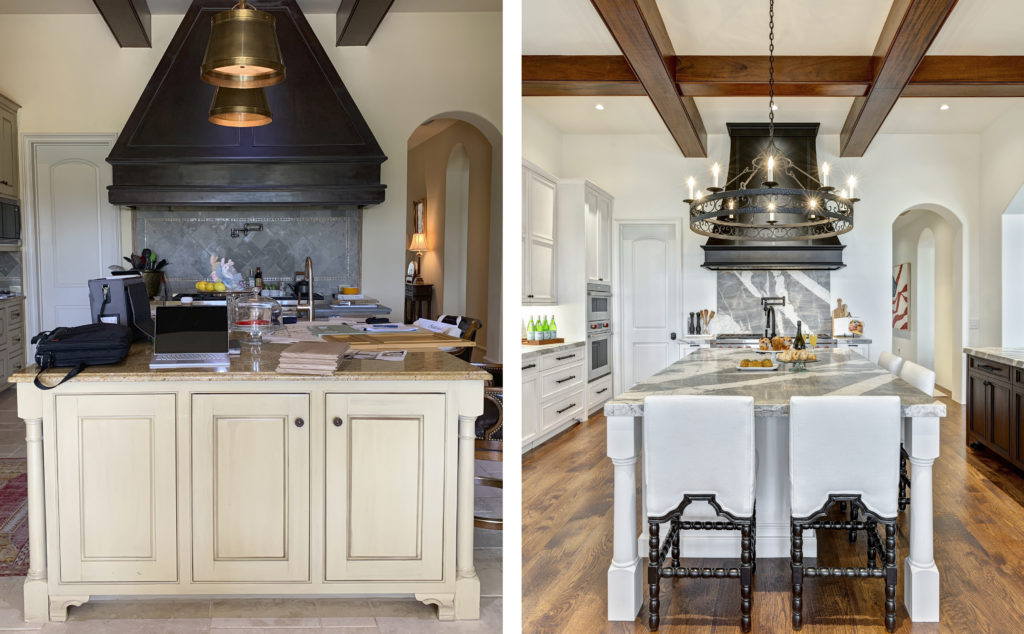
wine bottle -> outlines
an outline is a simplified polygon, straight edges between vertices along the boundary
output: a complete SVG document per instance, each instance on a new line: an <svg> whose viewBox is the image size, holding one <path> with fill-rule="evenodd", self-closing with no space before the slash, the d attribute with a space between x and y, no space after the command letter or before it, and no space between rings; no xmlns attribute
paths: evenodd
<svg viewBox="0 0 1024 634"><path fill-rule="evenodd" d="M532 316L531 316L528 323L527 328L527 337L526 337L528 341L536 341L537 337L537 330L536 325Z"/></svg>
<svg viewBox="0 0 1024 634"><path fill-rule="evenodd" d="M557 328L554 315L551 315L550 324L550 339L557 339Z"/></svg>
<svg viewBox="0 0 1024 634"><path fill-rule="evenodd" d="M261 292L264 287L264 283L261 268L257 266L254 278L254 288Z"/></svg>
<svg viewBox="0 0 1024 634"><path fill-rule="evenodd" d="M806 343L804 337L802 333L802 325L801 321L798 321L797 333L793 344L793 348L797 350L802 350L806 349Z"/></svg>
<svg viewBox="0 0 1024 634"><path fill-rule="evenodd" d="M549 337L549 325L546 317L544 317L540 327L540 331L541 335L540 340L547 340Z"/></svg>

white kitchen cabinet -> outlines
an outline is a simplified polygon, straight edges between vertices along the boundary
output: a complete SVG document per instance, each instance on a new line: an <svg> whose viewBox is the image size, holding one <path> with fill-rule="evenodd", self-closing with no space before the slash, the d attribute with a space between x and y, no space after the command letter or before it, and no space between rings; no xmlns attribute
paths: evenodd
<svg viewBox="0 0 1024 634"><path fill-rule="evenodd" d="M176 403L175 394L89 395L63 395L55 397L56 447L61 463L58 471L59 539L60 581L69 583L88 582L176 582L178 574L176 504Z"/></svg>
<svg viewBox="0 0 1024 634"><path fill-rule="evenodd" d="M192 398L192 466L193 580L205 582L246 581L307 581L310 577L310 496L310 435L308 394L261 394L195 394Z"/></svg>
<svg viewBox="0 0 1024 634"><path fill-rule="evenodd" d="M613 394L613 376L609 374L588 383L587 390L587 412L589 416L601 410L606 402L612 398Z"/></svg>
<svg viewBox="0 0 1024 634"><path fill-rule="evenodd" d="M709 349L711 346L711 342L710 338L700 338L690 339L685 337L679 341L680 358L684 358L701 349Z"/></svg>
<svg viewBox="0 0 1024 634"><path fill-rule="evenodd" d="M866 342L863 340L845 340L837 338L837 348L856 352L868 359L871 360L870 347L870 342Z"/></svg>
<svg viewBox="0 0 1024 634"><path fill-rule="evenodd" d="M524 160L523 171L523 291L522 303L527 304L557 304L556 264L557 260L556 241L556 179Z"/></svg>
<svg viewBox="0 0 1024 634"><path fill-rule="evenodd" d="M443 394L328 394L326 398L325 455L326 472L325 501L325 581L344 581L443 580L445 477L445 398Z"/></svg>
<svg viewBox="0 0 1024 634"><path fill-rule="evenodd" d="M17 111L21 106L0 94L0 196L18 199L20 193L19 186L19 165Z"/></svg>
<svg viewBox="0 0 1024 634"><path fill-rule="evenodd" d="M584 203L586 218L586 245L585 252L587 281L610 284L611 280L611 232L613 199L609 194L592 183L584 181Z"/></svg>
<svg viewBox="0 0 1024 634"><path fill-rule="evenodd" d="M522 361L522 417L521 436L522 446L524 451L532 447L534 441L538 434L540 413L538 405L539 399L538 379L540 374L539 369L539 358Z"/></svg>

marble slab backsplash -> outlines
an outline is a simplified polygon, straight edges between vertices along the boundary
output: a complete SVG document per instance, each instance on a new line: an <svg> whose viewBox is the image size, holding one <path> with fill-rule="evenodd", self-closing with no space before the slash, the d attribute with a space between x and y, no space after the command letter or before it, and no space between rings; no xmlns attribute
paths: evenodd
<svg viewBox="0 0 1024 634"><path fill-rule="evenodd" d="M22 279L21 256L20 252L0 252L0 289L5 290L9 290L13 287L17 287L22 288Z"/></svg>
<svg viewBox="0 0 1024 634"><path fill-rule="evenodd" d="M295 272L303 270L306 256L313 258L315 291L327 297L342 285L360 286L361 211L357 210L324 209L320 210L286 210L210 211L180 210L172 211L136 210L135 235L136 253L147 247L169 262L165 269L171 293L192 291L196 281L208 278L210 271L210 255L233 259L236 269L246 276L250 268L261 267L265 283L292 282ZM262 223L263 230L232 238L231 229L243 227L245 223Z"/></svg>
<svg viewBox="0 0 1024 634"><path fill-rule="evenodd" d="M717 313L712 322L712 330L715 334L728 333L763 333L765 322L764 312L760 301L762 297L786 297L786 306L775 306L777 333L784 335L795 335L798 321L802 321L805 333L831 334L830 271L718 271L717 276Z"/></svg>

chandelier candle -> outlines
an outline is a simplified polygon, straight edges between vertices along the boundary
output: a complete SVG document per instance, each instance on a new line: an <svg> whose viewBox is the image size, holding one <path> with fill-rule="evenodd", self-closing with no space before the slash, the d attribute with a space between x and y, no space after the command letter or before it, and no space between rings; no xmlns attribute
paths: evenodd
<svg viewBox="0 0 1024 634"><path fill-rule="evenodd" d="M713 180L713 186L718 189L719 186L719 179L720 167L717 162L712 166ZM692 192L691 197L692 199Z"/></svg>
<svg viewBox="0 0 1024 634"><path fill-rule="evenodd" d="M821 170L822 178L821 183L822 187L828 187L828 178L830 170L829 164L823 161Z"/></svg>

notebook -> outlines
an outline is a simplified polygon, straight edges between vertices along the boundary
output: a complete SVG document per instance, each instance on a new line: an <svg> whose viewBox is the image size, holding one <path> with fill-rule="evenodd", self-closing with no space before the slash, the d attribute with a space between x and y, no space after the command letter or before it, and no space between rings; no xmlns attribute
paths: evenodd
<svg viewBox="0 0 1024 634"><path fill-rule="evenodd" d="M156 310L154 354L149 368L213 367L229 365L229 342L226 306L159 306Z"/></svg>

